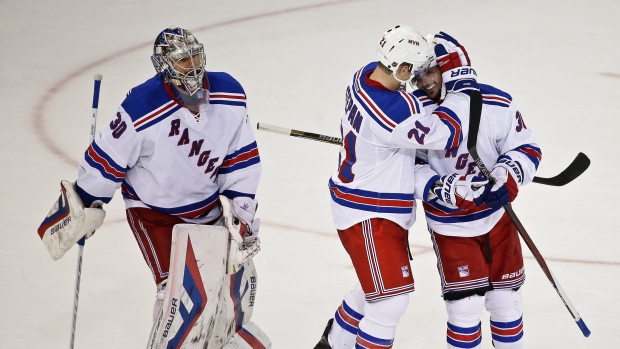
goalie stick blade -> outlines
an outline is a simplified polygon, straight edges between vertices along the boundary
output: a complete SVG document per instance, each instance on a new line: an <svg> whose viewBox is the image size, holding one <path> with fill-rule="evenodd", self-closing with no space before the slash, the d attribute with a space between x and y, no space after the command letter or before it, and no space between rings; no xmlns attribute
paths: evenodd
<svg viewBox="0 0 620 349"><path fill-rule="evenodd" d="M566 169L556 176L549 178L534 177L533 182L541 184L549 185L554 186L563 186L569 183L578 177L587 170L591 163L589 158L585 154L580 152L573 161Z"/></svg>

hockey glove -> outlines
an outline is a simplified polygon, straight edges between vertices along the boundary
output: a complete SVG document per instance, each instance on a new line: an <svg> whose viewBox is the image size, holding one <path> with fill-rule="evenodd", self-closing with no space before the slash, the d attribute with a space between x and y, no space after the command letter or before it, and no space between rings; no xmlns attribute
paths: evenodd
<svg viewBox="0 0 620 349"><path fill-rule="evenodd" d="M71 182L64 180L61 183L61 194L44 220L38 230L40 236L51 257L55 260L60 258L84 236L89 237L101 226L105 217L105 210L94 206L90 207L85 207L79 195L76 190L76 186Z"/></svg>
<svg viewBox="0 0 620 349"><path fill-rule="evenodd" d="M231 202L231 206L233 217L238 218L243 223L240 232L242 237L246 238L250 236L256 236L258 233L260 225L260 219L255 217L257 205L257 201L248 197L236 197Z"/></svg>
<svg viewBox="0 0 620 349"><path fill-rule="evenodd" d="M471 63L465 48L459 44L457 40L443 32L438 33L434 38L435 44L434 49L436 60L442 74L442 78L446 88L446 92L461 92L468 93L474 90L479 90L476 72L471 66Z"/></svg>
<svg viewBox="0 0 620 349"><path fill-rule="evenodd" d="M493 208L502 207L514 201L514 200L518 194L519 184L523 182L523 175L520 167L518 163L511 160L508 156L503 155L498 158L498 163L491 169L491 175L495 180L491 189L485 200L486 205Z"/></svg>
<svg viewBox="0 0 620 349"><path fill-rule="evenodd" d="M482 205L486 195L489 192L490 188L486 179L472 174L464 176L457 173L443 176L436 184L432 189L435 195L447 206L453 208L458 208L466 210L470 210Z"/></svg>

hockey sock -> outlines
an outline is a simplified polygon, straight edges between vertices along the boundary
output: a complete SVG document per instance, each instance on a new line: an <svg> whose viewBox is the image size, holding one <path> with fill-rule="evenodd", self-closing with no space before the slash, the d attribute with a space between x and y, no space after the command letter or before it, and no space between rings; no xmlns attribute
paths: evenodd
<svg viewBox="0 0 620 349"><path fill-rule="evenodd" d="M471 349L472 348L479 348L482 339L481 332L481 323L478 323L478 325L471 327L462 327L451 324L448 321L447 326L447 349L458 348L458 349L465 348Z"/></svg>
<svg viewBox="0 0 620 349"><path fill-rule="evenodd" d="M362 320L357 336L355 348L358 349L375 348L388 349L392 348L395 332L395 326L382 326L366 318Z"/></svg>
<svg viewBox="0 0 620 349"><path fill-rule="evenodd" d="M465 348L469 349L480 348L482 338L481 331L481 324L480 319L482 315L482 310L484 306L485 297L478 295L473 295L468 297L452 301L446 301L446 309L448 314L447 333L447 348L451 349L456 348L460 349Z"/></svg>
<svg viewBox="0 0 620 349"><path fill-rule="evenodd" d="M402 294L377 301L367 302L364 308L365 312L365 317L360 321L358 334L356 340L356 344L355 348L377 348L388 349L392 347L397 326L408 305L409 298L409 294Z"/></svg>
<svg viewBox="0 0 620 349"><path fill-rule="evenodd" d="M364 315L365 296L360 284L358 283L351 292L346 295L341 305L337 310L334 317L335 320L328 336L329 345L334 349L351 349L355 343L359 325Z"/></svg>
<svg viewBox="0 0 620 349"><path fill-rule="evenodd" d="M501 289L487 292L486 297L486 308L491 314L490 324L493 343L496 349L521 349L524 347L523 334L522 309L522 292L520 288L516 291L509 289Z"/></svg>
<svg viewBox="0 0 620 349"><path fill-rule="evenodd" d="M518 319L511 322L500 322L491 320L490 323L491 330L494 347L498 349L523 349L523 327L522 316Z"/></svg>
<svg viewBox="0 0 620 349"><path fill-rule="evenodd" d="M362 319L363 315L357 312L350 307L345 300L337 310L334 317L335 320L328 337L328 341L333 349L347 349L352 348L353 344L357 335L359 323Z"/></svg>

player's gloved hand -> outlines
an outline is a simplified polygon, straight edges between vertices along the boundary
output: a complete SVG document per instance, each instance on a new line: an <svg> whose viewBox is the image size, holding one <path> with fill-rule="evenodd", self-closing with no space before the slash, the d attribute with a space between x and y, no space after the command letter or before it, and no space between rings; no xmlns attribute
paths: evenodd
<svg viewBox="0 0 620 349"><path fill-rule="evenodd" d="M498 163L491 169L491 175L495 180L491 189L484 201L490 208L502 207L513 201L518 194L519 184L523 182L523 176L519 165L510 159L508 156L503 155L498 158Z"/></svg>
<svg viewBox="0 0 620 349"><path fill-rule="evenodd" d="M100 201L96 201L92 203L89 208L85 208L85 210L93 209L104 210L102 209L103 203ZM85 235L85 239L89 239L91 237L95 234L96 230L92 230L94 231L88 232Z"/></svg>
<svg viewBox="0 0 620 349"><path fill-rule="evenodd" d="M434 40L435 44L434 49L436 60L442 74L442 78L448 92L462 92L466 93L479 89L476 72L471 66L471 62L464 47L460 45L458 41L444 32L435 35Z"/></svg>
<svg viewBox="0 0 620 349"><path fill-rule="evenodd" d="M485 197L491 188L487 179L471 174L466 176L457 173L453 173L441 177L431 189L436 196L447 206L451 208L458 208L468 210L474 209L483 204Z"/></svg>
<svg viewBox="0 0 620 349"><path fill-rule="evenodd" d="M77 185L77 181L72 183L74 189L77 196L81 202L81 207L86 217L93 216L97 217L101 215L105 216L105 212L102 208L103 202L99 200L96 200L92 202L87 201L83 198L84 190ZM94 235L96 230L86 229L86 233L84 234L84 238L88 239ZM95 229L99 228L101 224L97 224L94 228Z"/></svg>
<svg viewBox="0 0 620 349"><path fill-rule="evenodd" d="M236 197L231 202L232 215L240 220L242 224L240 233L244 239L251 236L257 236L260 226L260 219L255 217L257 206L257 200L246 197Z"/></svg>
<svg viewBox="0 0 620 349"><path fill-rule="evenodd" d="M225 227L228 229L231 239L227 269L229 274L237 272L243 264L255 255L260 251L260 240L257 235L260 223L259 219L254 217L257 205L255 200L245 197L238 197L232 200L224 196L220 196L220 200L222 207L224 222Z"/></svg>

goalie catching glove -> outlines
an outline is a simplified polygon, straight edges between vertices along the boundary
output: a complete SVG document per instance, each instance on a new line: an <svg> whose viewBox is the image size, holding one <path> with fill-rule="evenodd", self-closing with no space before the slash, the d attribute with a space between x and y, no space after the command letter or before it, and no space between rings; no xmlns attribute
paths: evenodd
<svg viewBox="0 0 620 349"><path fill-rule="evenodd" d="M471 62L465 48L455 39L443 32L435 35L434 40L435 45L434 50L436 56L436 60L442 74L442 78L446 88L447 92L451 91L468 93L474 90L479 90L476 73L471 66Z"/></svg>
<svg viewBox="0 0 620 349"><path fill-rule="evenodd" d="M99 207L85 208L83 203L76 191L74 183L64 180L61 183L61 193L59 198L50 211L38 229L38 233L53 260L58 260L83 237L89 238L102 224L105 217L105 211Z"/></svg>
<svg viewBox="0 0 620 349"><path fill-rule="evenodd" d="M260 238L257 236L260 224L260 219L254 217L257 205L256 200L246 197L237 197L231 200L224 196L220 196L224 225L228 229L231 239L227 267L227 271L230 275L236 273L244 263L255 255L260 251Z"/></svg>
<svg viewBox="0 0 620 349"><path fill-rule="evenodd" d="M466 210L470 210L482 205L487 194L490 188L486 179L472 174L464 176L457 173L453 173L448 175L442 176L440 180L436 181L431 190L434 195L448 207L456 209L458 208Z"/></svg>

